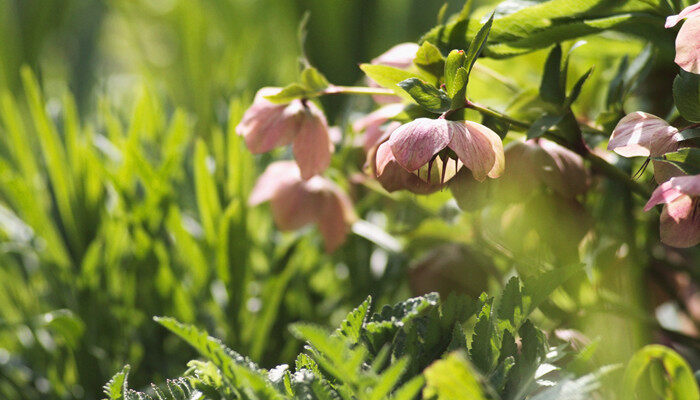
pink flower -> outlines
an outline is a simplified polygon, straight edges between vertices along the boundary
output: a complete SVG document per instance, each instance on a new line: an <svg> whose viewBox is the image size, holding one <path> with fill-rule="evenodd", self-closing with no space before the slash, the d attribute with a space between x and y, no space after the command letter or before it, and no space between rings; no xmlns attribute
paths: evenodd
<svg viewBox="0 0 700 400"><path fill-rule="evenodd" d="M280 230L295 230L311 223L316 223L324 239L326 251L330 253L336 249L344 242L352 224L356 218L351 201L347 195L336 185L331 181L320 176L315 176L307 180L302 179L297 165L291 161L281 161L270 164L257 181L249 199L249 205L255 205L270 201L274 221Z"/></svg>
<svg viewBox="0 0 700 400"><path fill-rule="evenodd" d="M246 144L250 151L255 154L264 153L281 146L292 144L293 153L300 170L303 179L308 179L315 175L322 173L330 164L331 155L333 148L330 137L328 125L324 114L313 102L299 100L294 100L287 104L275 104L264 98L279 92L280 88L262 88L257 92L253 104L245 113L241 121L236 128L237 134L244 136Z"/></svg>
<svg viewBox="0 0 700 400"><path fill-rule="evenodd" d="M448 168L450 164L456 166L450 171L453 176L462 164L470 170L476 180L482 181L487 177L495 178L501 175L504 168L503 144L499 136L487 127L471 121L450 121L442 118L438 119L419 118L398 128L391 133L389 140L381 145L377 151L377 173L380 177L389 163L395 162L409 172L418 173L420 178L429 183L442 183L448 179ZM425 175L419 172L427 167ZM456 163L450 163L449 159L454 159Z"/></svg>
<svg viewBox="0 0 700 400"><path fill-rule="evenodd" d="M408 42L396 45L384 53L372 60L371 63L377 65L383 65L401 69L408 69L412 64L417 52L420 47L418 44ZM374 95L373 98L379 104L395 103L401 101L400 97L389 95ZM370 86L375 87L379 87L376 83L370 80L369 81Z"/></svg>
<svg viewBox="0 0 700 400"><path fill-rule="evenodd" d="M674 177L657 187L644 208L647 212L658 204L665 204L660 219L660 234L662 242L673 247L691 247L700 243L700 173L699 175Z"/></svg>
<svg viewBox="0 0 700 400"><path fill-rule="evenodd" d="M677 129L671 126L664 120L653 115L638 111L630 114L621 119L613 131L607 148L625 157L632 157L636 156L649 157L657 157L677 150L679 141L683 138Z"/></svg>
<svg viewBox="0 0 700 400"><path fill-rule="evenodd" d="M524 142L516 141L509 143L504 152L507 166L501 181L506 184L509 190L516 189L518 198L524 193L530 192L538 181L559 195L568 198L573 198L586 192L588 185L588 174L584 167L583 159L577 154L551 141L542 138Z"/></svg>
<svg viewBox="0 0 700 400"><path fill-rule="evenodd" d="M675 62L686 71L691 73L700 74L700 40L698 39L700 36L700 3L684 8L680 14L669 16L666 21L665 27L670 28L676 25L683 19L687 19L679 31L676 40L676 55Z"/></svg>

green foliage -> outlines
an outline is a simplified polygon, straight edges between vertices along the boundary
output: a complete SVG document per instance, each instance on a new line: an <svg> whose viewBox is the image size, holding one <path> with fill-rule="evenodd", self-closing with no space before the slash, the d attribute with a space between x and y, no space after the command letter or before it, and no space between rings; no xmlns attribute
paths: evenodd
<svg viewBox="0 0 700 400"><path fill-rule="evenodd" d="M700 75L689 73L681 70L679 74L675 79L673 83L673 97L677 108L683 117L689 121L700 122Z"/></svg>
<svg viewBox="0 0 700 400"><path fill-rule="evenodd" d="M410 78L400 82L397 84L414 99L413 100L426 110L436 113L441 113L450 109L451 101L447 94L431 85L428 84L417 78Z"/></svg>
<svg viewBox="0 0 700 400"><path fill-rule="evenodd" d="M700 399L700 393L696 379L686 361L674 351L661 345L648 345L638 351L629 362L626 368L623 385L624 394L623 398L632 399L662 398L667 399Z"/></svg>

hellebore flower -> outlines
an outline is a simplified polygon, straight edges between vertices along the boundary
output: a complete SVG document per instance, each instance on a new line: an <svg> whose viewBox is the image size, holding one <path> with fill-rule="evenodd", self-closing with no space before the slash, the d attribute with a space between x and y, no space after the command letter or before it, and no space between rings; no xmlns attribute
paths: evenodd
<svg viewBox="0 0 700 400"><path fill-rule="evenodd" d="M540 138L523 142L515 141L508 144L504 150L507 167L500 181L509 189L517 191L516 195L519 196L532 190L534 182L540 182L562 197L572 198L584 193L588 187L588 174L584 167L583 159L577 154L566 148L548 140Z"/></svg>
<svg viewBox="0 0 700 400"><path fill-rule="evenodd" d="M651 210L655 205L664 204L660 219L660 231L661 241L670 246L682 248L696 246L700 241L700 173L699 175L674 177L657 187L645 206L645 211Z"/></svg>
<svg viewBox="0 0 700 400"><path fill-rule="evenodd" d="M430 194L440 189L442 185L438 183L429 183L422 180L417 175L407 171L394 160L388 146L383 146L390 136L393 131L402 124L398 122L392 122L386 126L380 138L376 140L373 146L371 146L367 152L367 160L366 165L370 167L374 176L384 189L390 192L401 190L407 190L416 194ZM377 174L378 157L381 157L385 166L381 174ZM389 157L388 161L383 159Z"/></svg>
<svg viewBox="0 0 700 400"><path fill-rule="evenodd" d="M678 149L678 142L682 140L682 136L677 129L671 126L664 120L656 116L646 113L638 111L630 114L621 119L613 131L608 144L608 150L611 150L624 157L633 157L637 156L648 157L658 157Z"/></svg>
<svg viewBox="0 0 700 400"><path fill-rule="evenodd" d="M249 205L255 205L269 201L275 223L280 230L295 230L311 223L316 223L324 239L326 252L332 252L344 242L352 224L356 218L350 199L339 187L329 180L320 176L315 176L307 180L301 178L299 167L293 161L281 161L270 164L257 181L249 199Z"/></svg>
<svg viewBox="0 0 700 400"><path fill-rule="evenodd" d="M331 155L333 148L330 137L328 125L324 114L314 103L302 100L294 100L287 104L276 104L269 101L264 97L278 93L280 88L267 88L259 89L252 105L245 113L241 121L236 128L237 134L243 136L247 146L252 153L256 154L268 152L277 147L292 144L294 157L298 165L303 179L309 179L315 175L322 173L330 164Z"/></svg>
<svg viewBox="0 0 700 400"><path fill-rule="evenodd" d="M376 146L386 130L383 126L393 117L400 113L404 107L402 103L393 103L382 107L370 113L354 122L353 126L353 130L357 132L365 131L362 141L363 148L367 153L371 148Z"/></svg>
<svg viewBox="0 0 700 400"><path fill-rule="evenodd" d="M676 64L686 71L691 73L700 74L700 40L697 39L700 37L700 3L682 9L681 14L669 16L666 21L665 27L669 28L673 27L683 19L686 19L676 38L676 55L675 60Z"/></svg>
<svg viewBox="0 0 700 400"><path fill-rule="evenodd" d="M406 69L411 66L418 50L421 47L415 43L408 42L396 45L384 53L372 60L370 64L390 66L401 69ZM401 101L400 97L391 95L374 95L373 98L379 104L395 103ZM375 82L370 79L368 84L373 87L379 87Z"/></svg>
<svg viewBox="0 0 700 400"><path fill-rule="evenodd" d="M471 121L451 121L443 118L437 119L420 118L399 127L391 133L388 141L378 147L376 172L380 177L391 162L396 162L407 171L417 173L420 178L429 183L443 183L454 175L462 164L470 170L476 180L483 181L486 177L497 178L503 172L504 166L503 144L499 136L487 127ZM448 170L449 163L455 166ZM454 159L456 163L450 163L449 159ZM427 166L427 173L421 173Z"/></svg>

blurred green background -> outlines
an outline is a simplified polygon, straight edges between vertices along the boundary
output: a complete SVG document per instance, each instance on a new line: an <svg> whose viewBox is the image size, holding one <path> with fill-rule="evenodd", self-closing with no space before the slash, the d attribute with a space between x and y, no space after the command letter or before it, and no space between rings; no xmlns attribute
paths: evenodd
<svg viewBox="0 0 700 400"><path fill-rule="evenodd" d="M364 157L348 146L340 148L329 174L355 197L359 216L402 240L371 231L352 236L335 255L322 253L318 234L281 234L275 230L266 207L249 208L246 201L256 177L272 156L251 157L233 128L259 87L289 84L298 74L298 25L306 10L310 12L306 50L310 60L335 84L355 84L363 79L357 63L367 62L398 42L415 41L434 24L443 1L409 0L63 0L0 0L0 327L0 399L99 399L102 385L126 363L132 363L130 386L135 388L182 373L194 352L150 321L155 314L197 324L265 367L292 361L300 346L285 329L289 323L300 320L332 325L371 293L376 304L392 303L411 295L406 272L446 248L459 256L457 265L470 271L470 280L460 290L476 296L515 271L532 275L539 267L585 261L590 285L574 284L556 297L544 328L574 325L592 335L609 334L599 364L622 361L649 339L650 320L637 261L649 257L634 250L653 247L636 240L632 214L631 198L611 187L588 198L589 212L600 219L598 235L585 237L589 258L579 257L577 248L591 216L575 207L536 200L526 214L518 204L505 214L525 216L500 222L501 208L484 217L498 246L472 236L473 215L461 215L447 190L424 198L406 194L388 195L349 184L351 174L359 171ZM614 35L594 38L572 56L572 80L593 64L597 67L576 108L584 118L595 118L605 94L602 82L611 78L622 55L639 53L643 43ZM503 108L517 96L504 81L531 91L537 88L546 50L512 60L482 62L496 72L481 74L470 83L470 92L485 103ZM332 123L345 124L344 103L357 100L337 97L322 100ZM535 231L553 231L565 219L573 224L545 246ZM459 10L464 2L450 0L448 14ZM502 244L512 245L509 258L501 255ZM573 323L570 316L592 311ZM658 218L635 215L647 223ZM479 7L496 1L475 1ZM654 82L667 83L662 73ZM602 291L606 307L598 304Z"/></svg>

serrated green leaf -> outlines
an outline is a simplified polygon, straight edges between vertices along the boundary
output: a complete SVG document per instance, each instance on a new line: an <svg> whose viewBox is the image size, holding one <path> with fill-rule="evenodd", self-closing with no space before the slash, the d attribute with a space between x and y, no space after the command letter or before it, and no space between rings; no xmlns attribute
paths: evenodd
<svg viewBox="0 0 700 400"><path fill-rule="evenodd" d="M399 382L407 367L408 363L408 358L402 358L392 363L381 375L372 390L369 400L381 400L386 399L394 388Z"/></svg>
<svg viewBox="0 0 700 400"><path fill-rule="evenodd" d="M516 277L512 277L507 283L500 296L497 306L497 315L499 320L505 320L510 322L510 327L513 331L517 330L524 317L523 302L519 279Z"/></svg>
<svg viewBox="0 0 700 400"><path fill-rule="evenodd" d="M381 348L385 341L392 337L399 328L404 326L411 321L423 315L432 309L439 307L439 295L436 293L431 293L426 295L409 299L392 306L385 305L380 312L373 314L365 325L363 332L363 337L367 339L373 350L377 351Z"/></svg>
<svg viewBox="0 0 700 400"><path fill-rule="evenodd" d="M475 372L462 352L455 352L450 354L443 360L436 361L424 371L426 386L423 392L423 398L435 398L439 400L460 400L464 399L477 400L485 400L486 396L480 385Z"/></svg>
<svg viewBox="0 0 700 400"><path fill-rule="evenodd" d="M369 308L371 304L371 296L368 296L367 299L347 315L345 319L341 323L340 328L335 332L350 339L353 343L357 343L360 339L361 331L368 314Z"/></svg>
<svg viewBox="0 0 700 400"><path fill-rule="evenodd" d="M124 400L124 392L128 389L128 385L127 380L130 369L130 365L125 365L121 371L117 373L104 385L103 390L104 394L107 396L105 400Z"/></svg>
<svg viewBox="0 0 700 400"><path fill-rule="evenodd" d="M442 76L445 64L445 59L442 55L439 49L429 42L424 42L419 48L413 61L414 65L420 70L432 77L432 83L437 84Z"/></svg>
<svg viewBox="0 0 700 400"><path fill-rule="evenodd" d="M467 76L469 76L477 59L481 54L486 45L493 22L494 14L492 13L486 23L482 25L470 43L465 55L464 67L467 71Z"/></svg>
<svg viewBox="0 0 700 400"><path fill-rule="evenodd" d="M417 375L404 384L393 393L392 400L414 400L420 391L424 384L424 379L422 375Z"/></svg>
<svg viewBox="0 0 700 400"><path fill-rule="evenodd" d="M682 116L689 121L694 122L700 122L700 75L689 73L681 69L679 74L675 79L673 85L673 96L676 107Z"/></svg>
<svg viewBox="0 0 700 400"><path fill-rule="evenodd" d="M493 299L488 299L485 302L474 326L469 355L472 362L481 372L487 374L491 372L496 363L498 348L498 337L494 320L492 306Z"/></svg>
<svg viewBox="0 0 700 400"><path fill-rule="evenodd" d="M400 82L398 85L412 97L414 101L427 110L436 113L442 113L450 109L451 99L443 92L417 78L410 78Z"/></svg>
<svg viewBox="0 0 700 400"><path fill-rule="evenodd" d="M458 69L463 68L466 57L464 51L460 50L452 50L448 55L445 62L444 73L445 88L449 96L452 97L460 88L455 85L455 81Z"/></svg>
<svg viewBox="0 0 700 400"><path fill-rule="evenodd" d="M154 317L154 320L184 340L211 362L220 370L223 376L230 384L234 388L240 391L244 389L253 393L261 399L282 399L283 395L273 386L264 373L256 364L225 346L220 340L209 336L204 332L199 330L193 326L180 323L174 319L165 317Z"/></svg>
<svg viewBox="0 0 700 400"><path fill-rule="evenodd" d="M361 64L360 67L362 70L368 77L381 86L392 90L399 96L407 100L412 101L413 99L408 93L398 86L399 83L410 78L421 78L414 73L389 66L369 64Z"/></svg>

